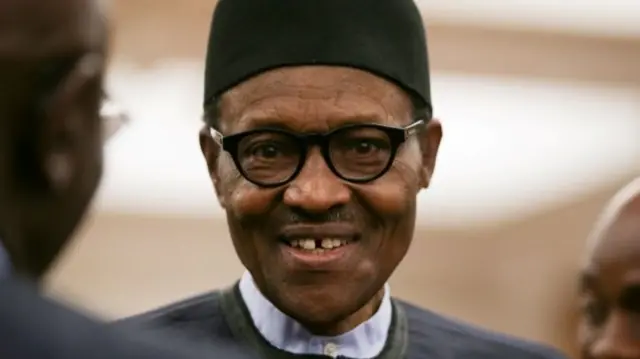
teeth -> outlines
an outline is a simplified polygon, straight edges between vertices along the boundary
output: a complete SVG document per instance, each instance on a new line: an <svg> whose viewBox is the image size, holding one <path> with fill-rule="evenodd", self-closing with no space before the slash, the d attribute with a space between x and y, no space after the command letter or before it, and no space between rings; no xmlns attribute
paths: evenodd
<svg viewBox="0 0 640 359"><path fill-rule="evenodd" d="M322 239L321 243L321 247L325 249L331 249L334 247L332 239L328 239L324 238L326 239Z"/></svg>
<svg viewBox="0 0 640 359"><path fill-rule="evenodd" d="M302 239L304 240L299 240L300 245L303 249L310 250L314 250L316 247L316 243L314 239Z"/></svg>
<svg viewBox="0 0 640 359"><path fill-rule="evenodd" d="M292 247L299 248L317 253L322 253L326 250L330 250L347 244L349 242L346 240L331 238L325 238L318 240L311 238L307 238L305 239L300 239L290 240L289 243Z"/></svg>

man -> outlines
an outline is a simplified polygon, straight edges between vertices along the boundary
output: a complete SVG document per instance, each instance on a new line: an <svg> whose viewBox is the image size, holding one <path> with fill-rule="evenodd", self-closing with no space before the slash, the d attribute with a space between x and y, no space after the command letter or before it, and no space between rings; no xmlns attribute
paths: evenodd
<svg viewBox="0 0 640 359"><path fill-rule="evenodd" d="M579 340L583 359L631 359L640 358L640 177L622 190L611 200L594 229L589 241L589 245L580 283L580 297L581 309L580 313Z"/></svg>
<svg viewBox="0 0 640 359"><path fill-rule="evenodd" d="M95 359L138 358L160 359L199 358L205 353L213 358L241 358L231 344L204 347L184 342L173 333L158 333L154 336L115 328L102 324L39 295L35 285L64 247L86 211L101 176L103 133L111 134L116 126L100 118L99 111L103 99L102 84L105 66L107 32L101 10L95 0L2 0L0 6L0 261L0 359Z"/></svg>
<svg viewBox="0 0 640 359"><path fill-rule="evenodd" d="M206 63L204 104L206 128L200 135L200 143L219 202L226 211L230 232L237 254L248 271L233 289L206 294L128 321L140 325L177 327L195 335L244 343L262 353L265 358L313 358L326 357L400 359L439 358L559 358L553 350L476 329L390 297L387 281L408 250L414 233L417 193L430 183L442 134L440 123L432 117L426 45L422 18L412 0L221 0L214 11Z"/></svg>

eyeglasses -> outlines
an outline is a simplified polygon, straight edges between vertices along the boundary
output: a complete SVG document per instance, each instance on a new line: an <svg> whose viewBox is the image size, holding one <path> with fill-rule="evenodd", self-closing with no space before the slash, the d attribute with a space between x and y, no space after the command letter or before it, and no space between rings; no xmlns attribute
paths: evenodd
<svg viewBox="0 0 640 359"><path fill-rule="evenodd" d="M390 168L400 146L411 136L418 132L428 120L421 119L405 127L394 127L375 124L351 125L345 126L324 134L301 134L279 129L258 129L225 136L210 127L211 135L232 158L241 175L249 181L260 187L277 187L292 181L302 170L311 146L318 146L328 167L338 177L351 183L365 183L373 181L384 175Z"/></svg>
<svg viewBox="0 0 640 359"><path fill-rule="evenodd" d="M103 130L102 129L103 137L103 141L106 142L116 134L123 126L129 122L129 117L125 110L114 101L107 95L103 95L102 101L99 114L102 122Z"/></svg>

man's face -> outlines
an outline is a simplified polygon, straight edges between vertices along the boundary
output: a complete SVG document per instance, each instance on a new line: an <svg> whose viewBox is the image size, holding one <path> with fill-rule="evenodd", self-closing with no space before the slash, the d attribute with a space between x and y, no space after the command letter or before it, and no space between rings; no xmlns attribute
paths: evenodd
<svg viewBox="0 0 640 359"><path fill-rule="evenodd" d="M10 255L14 269L21 274L38 280L59 253L82 218L97 186L101 174L102 154L101 119L99 115L106 50L106 28L96 3L88 0L9 0L0 5L0 72L1 84L0 113L6 137L3 141L2 178L4 184L1 196L4 210L0 214L3 245Z"/></svg>
<svg viewBox="0 0 640 359"><path fill-rule="evenodd" d="M595 247L582 275L581 288L581 317L579 337L583 359L604 359L608 358L625 359L640 358L640 197L624 208L603 235L600 241Z"/></svg>
<svg viewBox="0 0 640 359"><path fill-rule="evenodd" d="M275 188L263 188L251 183L239 174L228 153L224 152L206 135L201 135L201 143L221 205L225 208L233 242L240 259L252 275L258 287L278 308L313 330L327 334L349 330L349 324L337 325L351 317L371 315L378 303L370 305L409 248L415 224L416 195L430 180L441 135L439 123L433 120L420 134L406 141L400 148L394 162L387 173L373 182L356 184L340 179L329 168L317 146L310 147L300 173L291 181ZM378 77L362 71L346 68L317 66L285 68L271 71L251 79L229 91L222 99L219 131L226 135L267 127L283 129L299 134L326 133L346 125L375 123L403 128L412 123L412 107L408 96L396 86ZM292 245L292 240L314 241L319 248L324 240L333 243L333 248L311 252Z"/></svg>

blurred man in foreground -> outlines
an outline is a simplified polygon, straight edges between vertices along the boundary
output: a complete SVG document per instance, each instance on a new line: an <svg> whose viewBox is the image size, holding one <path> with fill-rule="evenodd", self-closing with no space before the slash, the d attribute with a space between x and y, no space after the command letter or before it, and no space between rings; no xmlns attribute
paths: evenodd
<svg viewBox="0 0 640 359"><path fill-rule="evenodd" d="M200 143L218 199L225 210L234 247L247 271L234 288L205 294L134 319L152 326L176 327L194 335L245 343L263 354L265 358L317 358L321 357L399 359L474 358L480 359L559 358L559 354L542 346L489 332L444 317L391 297L388 279L408 251L414 234L417 194L431 183L442 133L440 122L433 118L425 33L420 13L412 0L223 0L218 3L212 22L207 60L204 101L206 128L201 134Z"/></svg>
<svg viewBox="0 0 640 359"><path fill-rule="evenodd" d="M607 206L596 225L590 238L588 250L581 277L580 286L581 315L579 339L583 359L640 359L640 177L618 193Z"/></svg>
<svg viewBox="0 0 640 359"><path fill-rule="evenodd" d="M103 80L107 42L106 24L98 2L87 0L1 0L0 5L0 248L2 264L0 275L0 358L5 359L86 359L117 358L158 359L200 358L203 351L213 358L240 358L231 348L223 350L220 346L203 348L187 345L168 333L150 335L120 330L101 324L43 297L38 293L37 284L68 241L85 213L101 177L103 142L103 133L113 133L118 124L108 123L98 114L103 102Z"/></svg>

